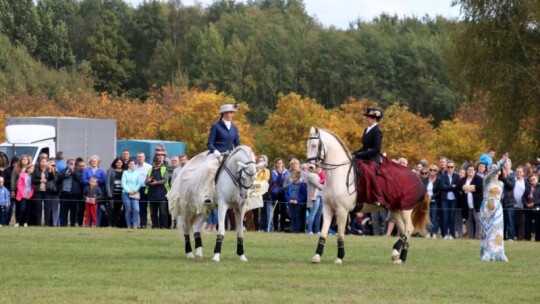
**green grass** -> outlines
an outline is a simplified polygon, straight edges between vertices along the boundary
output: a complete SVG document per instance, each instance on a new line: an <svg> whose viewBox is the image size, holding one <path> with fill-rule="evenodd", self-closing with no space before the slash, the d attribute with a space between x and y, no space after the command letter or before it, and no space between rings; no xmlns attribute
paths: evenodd
<svg viewBox="0 0 540 304"><path fill-rule="evenodd" d="M398 303L540 303L540 243L522 242L505 243L509 263L481 263L477 257L480 241L412 239L408 262L403 265L393 265L390 261L390 252L395 239L382 237L346 237L346 255L343 266L332 264L336 254L336 237L329 236L321 265L309 264L317 243L318 236L249 232L245 236L245 249L249 262L241 263L236 255L236 233L226 232L220 263L211 262L216 233L203 234L204 261L187 260L183 252L184 244L177 232L169 230L86 229L82 228L27 228L1 227L0 235L0 303L116 303L120 302L183 303Z"/></svg>

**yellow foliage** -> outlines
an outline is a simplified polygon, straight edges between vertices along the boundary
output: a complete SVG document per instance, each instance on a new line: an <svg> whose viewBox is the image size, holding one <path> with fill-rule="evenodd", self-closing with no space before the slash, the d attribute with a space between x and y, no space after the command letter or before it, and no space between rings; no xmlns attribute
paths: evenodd
<svg viewBox="0 0 540 304"><path fill-rule="evenodd" d="M383 118L380 123L380 127L383 132L383 144L382 151L386 153L388 157L396 159L402 157L407 158L410 165L423 159L433 160L435 156L431 150L429 144L433 137L434 133L433 127L431 123L433 119L430 117L424 118L419 115L414 114L408 111L408 107L394 104L385 110Z"/></svg>
<svg viewBox="0 0 540 304"><path fill-rule="evenodd" d="M257 135L257 151L268 156L271 162L277 157L283 157L287 158L291 154L300 159L305 158L306 152L306 141L311 126L324 126L329 117L329 111L312 99L304 98L294 93L286 95L280 94L275 110L267 119L263 127Z"/></svg>
<svg viewBox="0 0 540 304"><path fill-rule="evenodd" d="M235 102L233 98L222 93L218 94L214 92L201 92L193 90L180 96L178 100L174 102L169 114L170 118L159 127L159 134L164 138L171 140L179 140L187 143L186 151L190 154L195 154L207 150L207 141L209 132L212 124L220 119L219 110L220 106L224 104L230 104ZM249 110L247 103L239 103L239 109L234 118L234 124L238 127L240 135L240 140L243 145L254 146L253 133L250 126L247 121L246 115Z"/></svg>
<svg viewBox="0 0 540 304"><path fill-rule="evenodd" d="M482 130L479 124L467 123L462 121L458 118L451 121L443 121L436 131L436 135L430 146L435 156L445 156L454 161L455 161L457 166L461 165L464 162L470 160L477 162L482 152L485 152L487 145L482 136Z"/></svg>

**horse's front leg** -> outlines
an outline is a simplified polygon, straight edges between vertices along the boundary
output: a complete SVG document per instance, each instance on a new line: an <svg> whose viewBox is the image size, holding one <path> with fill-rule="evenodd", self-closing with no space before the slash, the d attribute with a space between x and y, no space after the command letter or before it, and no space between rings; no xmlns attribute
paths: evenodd
<svg viewBox="0 0 540 304"><path fill-rule="evenodd" d="M218 200L218 231L216 240L216 244L214 250L214 256L211 261L217 262L221 261L220 260L220 255L225 233L225 218L228 207L228 206L224 201L220 200Z"/></svg>
<svg viewBox="0 0 540 304"><path fill-rule="evenodd" d="M205 213L200 213L202 214L199 214L194 223L193 226L195 245L195 259L200 260L202 260L203 256L203 250L202 246L201 231L200 233L203 224L206 220L206 218Z"/></svg>
<svg viewBox="0 0 540 304"><path fill-rule="evenodd" d="M194 257L192 250L190 238L190 219L192 215L190 212L185 212L183 216L180 216L181 220L181 224L183 229L185 244L185 252L187 256L188 259L193 259Z"/></svg>
<svg viewBox="0 0 540 304"><path fill-rule="evenodd" d="M324 204L323 209L323 224L320 237L319 238L316 253L311 259L311 263L319 263L321 259L321 257L323 253L326 240L332 219L333 215L333 212L330 207L330 204Z"/></svg>
<svg viewBox="0 0 540 304"><path fill-rule="evenodd" d="M239 208L237 210L236 224L237 234L237 254L240 258L240 261L245 262L249 261L248 260L244 254L243 237L243 219L245 215L246 209L244 204L240 204Z"/></svg>
<svg viewBox="0 0 540 304"><path fill-rule="evenodd" d="M336 222L338 227L337 246L338 251L337 253L337 257L334 263L337 264L342 264L342 261L345 255L344 243L345 231L348 213L347 210L341 209L336 212Z"/></svg>

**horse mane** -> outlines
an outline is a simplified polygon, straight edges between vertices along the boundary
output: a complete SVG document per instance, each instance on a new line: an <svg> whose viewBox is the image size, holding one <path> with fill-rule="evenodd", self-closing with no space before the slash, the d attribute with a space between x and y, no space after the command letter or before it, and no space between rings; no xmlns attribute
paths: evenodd
<svg viewBox="0 0 540 304"><path fill-rule="evenodd" d="M346 151L346 154L350 156L351 155L350 151L346 145L343 141L338 135L331 131L326 129L320 129L316 128L316 130L323 131L334 137L345 151Z"/></svg>
<svg viewBox="0 0 540 304"><path fill-rule="evenodd" d="M252 157L252 152L250 147L242 145L235 147L229 156L228 159L231 159L233 156L241 151L243 151L249 156L247 157Z"/></svg>

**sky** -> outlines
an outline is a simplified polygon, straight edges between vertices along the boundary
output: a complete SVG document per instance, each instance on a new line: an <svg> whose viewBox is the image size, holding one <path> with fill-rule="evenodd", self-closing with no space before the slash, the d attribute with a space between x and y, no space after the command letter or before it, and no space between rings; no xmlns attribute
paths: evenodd
<svg viewBox="0 0 540 304"><path fill-rule="evenodd" d="M349 23L355 21L359 18L363 21L369 21L383 13L396 14L400 17L407 16L411 16L422 17L427 14L432 17L439 15L449 18L459 18L459 7L451 7L452 0L304 0L306 10L310 16L314 17L326 27L334 26L338 28L345 29L349 28ZM182 3L187 6L192 5L197 1L205 7L214 2L213 0L182 0ZM144 1L142 0L124 0L135 7Z"/></svg>

